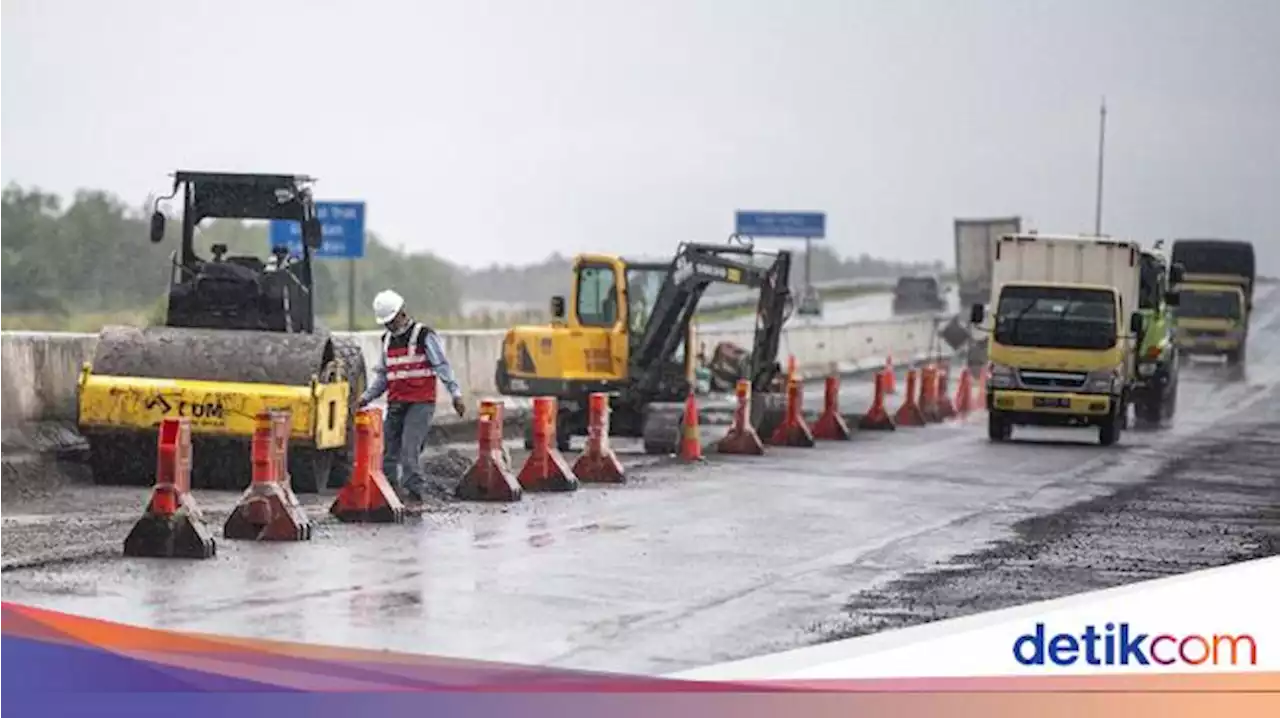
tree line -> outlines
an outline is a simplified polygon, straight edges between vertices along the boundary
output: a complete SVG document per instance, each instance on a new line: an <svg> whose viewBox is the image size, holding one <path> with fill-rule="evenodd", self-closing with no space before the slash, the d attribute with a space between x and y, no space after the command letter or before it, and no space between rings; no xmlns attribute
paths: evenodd
<svg viewBox="0 0 1280 718"><path fill-rule="evenodd" d="M105 190L79 190L70 199L36 188L12 184L4 188L2 226L3 282L0 286L6 328L64 329L79 320L75 328L86 330L95 317L136 315L138 321L158 318L163 309L172 267L168 256L179 247L181 221L168 222L165 244L155 246L147 240L151 205L132 206ZM386 287L395 287L423 318L447 326L462 326L463 299L526 304L544 312L549 296L569 293L572 259L556 254L537 264L468 270L429 252L408 252L392 247L376 232L368 231L365 258L356 261L356 320L360 328L369 328L368 309L375 293ZM213 243L227 244L232 254L269 255L267 223L219 219L201 222L196 242L203 255ZM885 276L908 271L940 269L940 263L909 266L881 261L864 254L856 259L841 258L826 248L816 248L812 264L815 280L868 276ZM335 328L346 328L349 269L345 261L315 261L317 313ZM536 315L517 317L491 315L487 324L536 319ZM792 273L797 289L802 278L803 257L798 255Z"/></svg>

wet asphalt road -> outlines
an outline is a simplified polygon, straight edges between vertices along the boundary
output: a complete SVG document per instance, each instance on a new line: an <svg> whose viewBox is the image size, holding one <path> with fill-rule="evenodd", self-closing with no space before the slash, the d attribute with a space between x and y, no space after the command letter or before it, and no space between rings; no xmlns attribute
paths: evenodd
<svg viewBox="0 0 1280 718"><path fill-rule="evenodd" d="M146 492L77 486L43 500L4 508L5 599L151 626L526 662L642 672L668 672L861 632L1063 594L1275 552L1280 491L1276 444L1280 439L1280 295L1260 295L1248 373L1241 379L1212 366L1186 372L1174 425L1159 431L1126 433L1117 447L1100 448L1094 431L1019 430L1012 445L988 444L981 415L945 426L856 436L852 442L807 449L778 449L761 458L715 457L703 467L632 461L632 482L622 487L585 487L574 495L531 495L511 506L440 504L404 526L344 526L321 518L313 542L256 546L219 541L219 557L205 562L141 561L118 557L119 545ZM235 497L205 493L198 496L216 530ZM54 513L81 506L77 517ZM89 558L49 562L58 555Z"/></svg>

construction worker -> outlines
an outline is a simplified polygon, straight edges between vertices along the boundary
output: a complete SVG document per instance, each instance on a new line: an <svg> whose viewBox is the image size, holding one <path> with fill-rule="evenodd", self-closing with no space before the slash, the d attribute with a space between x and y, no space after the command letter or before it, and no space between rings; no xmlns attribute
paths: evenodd
<svg viewBox="0 0 1280 718"><path fill-rule="evenodd" d="M453 408L460 418L465 414L462 392L449 364L438 334L405 313L403 297L391 290L384 290L374 298L373 309L376 321L387 329L382 338L382 350L373 381L359 400L362 408L386 392L388 399L384 436L384 474L395 485L406 503L421 502L425 488L419 460L435 413L437 384L442 382L452 397ZM397 465L400 469L400 481L396 483Z"/></svg>

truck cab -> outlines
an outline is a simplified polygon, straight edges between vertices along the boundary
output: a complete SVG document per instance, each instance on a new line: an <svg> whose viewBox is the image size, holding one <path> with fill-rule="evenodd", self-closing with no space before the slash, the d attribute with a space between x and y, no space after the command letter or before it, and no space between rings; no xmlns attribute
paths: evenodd
<svg viewBox="0 0 1280 718"><path fill-rule="evenodd" d="M1181 280L1181 266L1171 265L1163 252L1163 243L1158 241L1153 249L1143 251L1140 258L1140 278L1138 308L1144 318L1144 330L1139 341L1137 373L1132 397L1138 421L1156 427L1164 420L1172 418L1175 414L1178 385L1178 352L1174 337L1174 309L1179 304L1179 292L1169 287Z"/></svg>
<svg viewBox="0 0 1280 718"><path fill-rule="evenodd" d="M1003 236L996 248L990 319L988 401L989 436L992 441L1009 441L1014 426L1098 427L1100 444L1113 445L1126 425L1129 401L1136 376L1136 348L1145 328L1145 317L1137 310L1140 250L1136 243L1101 238L1028 234ZM970 318L974 325L986 324L986 306L974 304Z"/></svg>
<svg viewBox="0 0 1280 718"><path fill-rule="evenodd" d="M1180 352L1187 356L1200 356L1225 357L1230 364L1238 363L1246 337L1246 296L1239 285L1190 282L1178 286L1181 299L1174 322L1176 343Z"/></svg>

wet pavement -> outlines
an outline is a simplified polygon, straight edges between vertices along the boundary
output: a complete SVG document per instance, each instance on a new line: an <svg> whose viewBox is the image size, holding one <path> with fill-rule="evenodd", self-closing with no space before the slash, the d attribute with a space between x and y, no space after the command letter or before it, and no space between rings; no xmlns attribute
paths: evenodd
<svg viewBox="0 0 1280 718"><path fill-rule="evenodd" d="M1215 367L1194 367L1184 375L1177 418L1166 430L1125 433L1116 447L1098 447L1095 430L1018 430L1012 444L989 444L982 418L922 429L860 434L853 441L807 449L773 449L766 458L718 457L696 467L634 456L635 446L621 441L632 476L627 486L585 486L574 494L528 495L521 503L503 506L439 502L404 526L347 526L321 518L311 543L262 545L219 541L219 556L203 563L123 559L118 547L146 492L79 487L39 504L5 505L5 599L157 627L600 669L662 673L779 650L822 639L1076 591L1276 551L1265 513L1280 505L1275 468L1280 378L1280 300L1261 294L1247 374L1236 378ZM39 545L86 542L81 552L56 561L31 557ZM216 528L235 497L203 493L198 497ZM1136 569L1141 546L1154 546L1163 562ZM957 555L981 568L961 578ZM1223 528L1213 542L1204 539L1216 520ZM320 500L309 499L312 517L322 516ZM850 386L849 402L870 389Z"/></svg>

